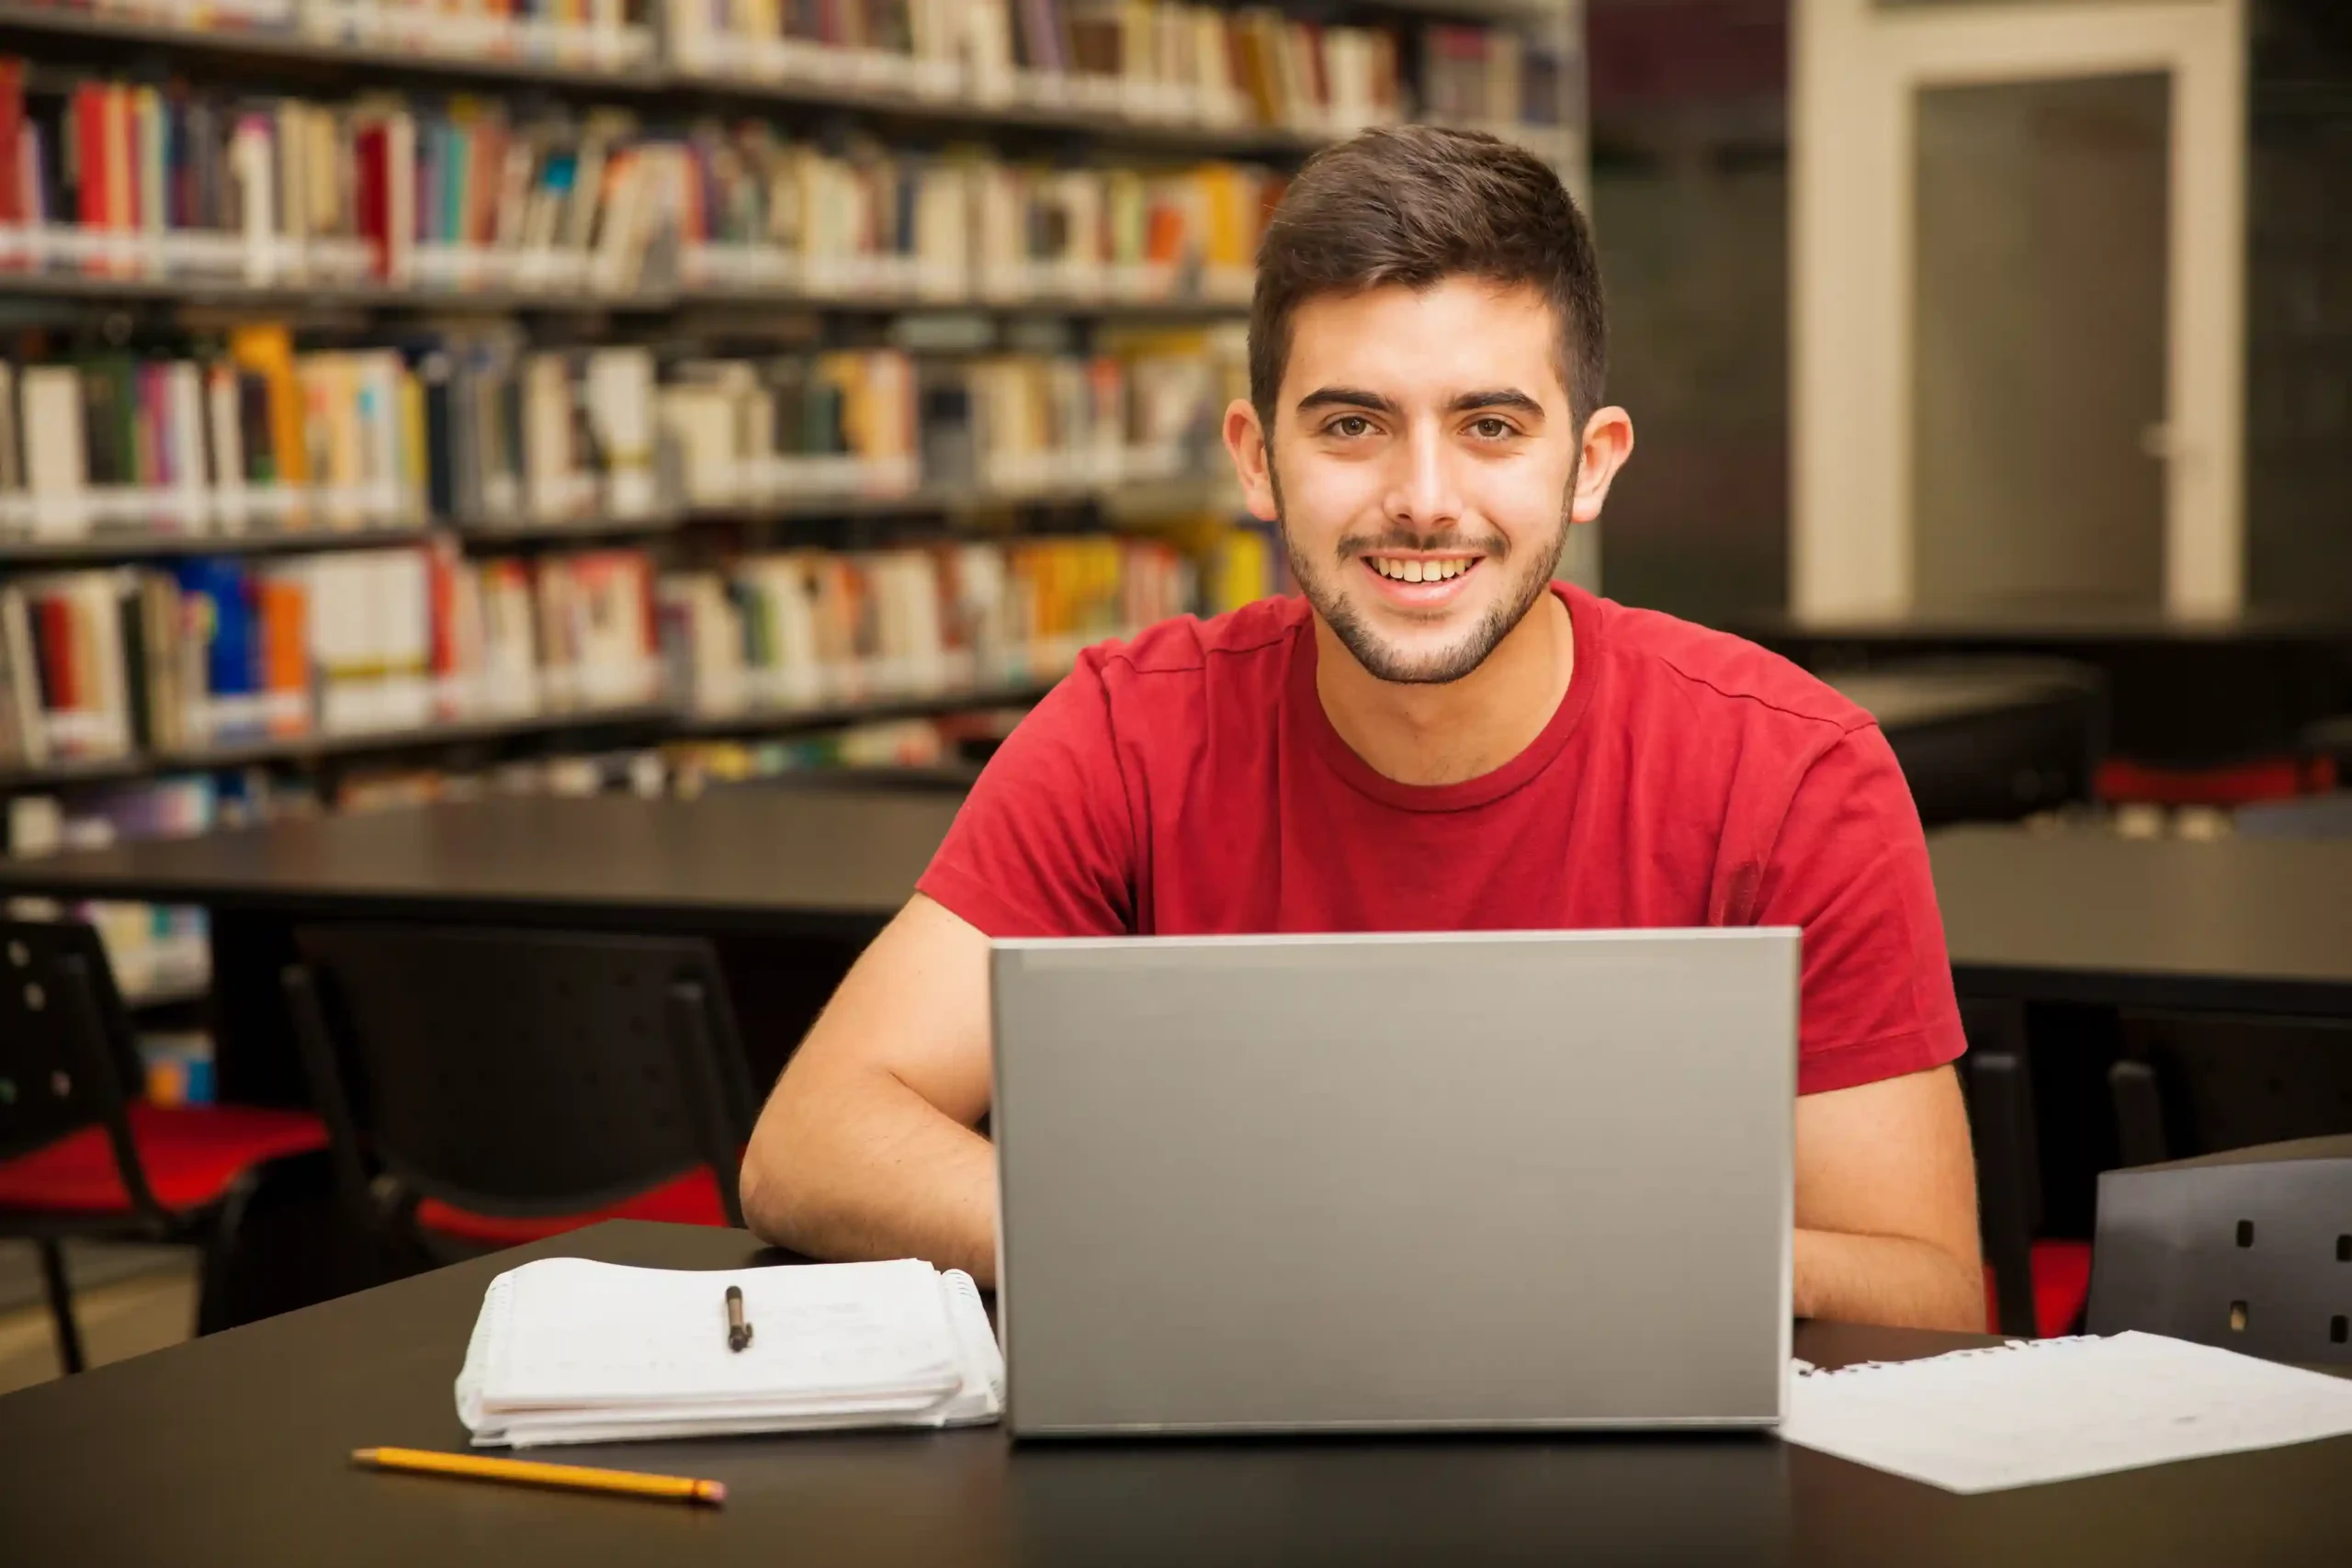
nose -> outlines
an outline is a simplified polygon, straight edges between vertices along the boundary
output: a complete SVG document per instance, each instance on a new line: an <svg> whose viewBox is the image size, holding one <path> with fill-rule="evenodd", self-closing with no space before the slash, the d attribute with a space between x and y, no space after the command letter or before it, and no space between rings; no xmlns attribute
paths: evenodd
<svg viewBox="0 0 2352 1568"><path fill-rule="evenodd" d="M1415 420L1395 449L1397 468L1383 504L1389 523L1421 533L1432 533L1459 525L1462 510L1442 432L1437 420Z"/></svg>

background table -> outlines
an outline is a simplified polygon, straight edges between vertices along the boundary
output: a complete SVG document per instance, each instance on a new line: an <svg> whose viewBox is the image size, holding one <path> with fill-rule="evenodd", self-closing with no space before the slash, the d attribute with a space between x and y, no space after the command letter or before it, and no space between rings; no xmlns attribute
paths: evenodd
<svg viewBox="0 0 2352 1568"><path fill-rule="evenodd" d="M2027 604L1943 615L1809 617L1787 613L1758 616L1734 628L1822 675L1929 657L2029 654L2064 659L2098 668L2108 682L2117 754L2152 763L2210 767L2293 751L2310 724L2352 710L2352 621L2325 614L2255 610L2225 617L2182 617L2154 611Z"/></svg>
<svg viewBox="0 0 2352 1568"><path fill-rule="evenodd" d="M1832 673L1825 680L1875 717L1901 764L1921 818L1928 827L1970 820L2003 821L2094 797L2097 769L2104 756L2109 723L2105 682L2097 670L2062 660L1979 657Z"/></svg>
<svg viewBox="0 0 2352 1568"><path fill-rule="evenodd" d="M1655 1563L1993 1565L2256 1565L2352 1561L2352 1439L1964 1498L1759 1437L1124 1441L1012 1446L999 1429L741 1439L601 1447L549 1456L718 1478L730 1490L723 1511L354 1471L347 1451L373 1444L462 1448L450 1388L488 1279L523 1258L569 1254L663 1267L729 1268L756 1259L743 1233L618 1223L437 1272L0 1398L0 1537L9 1563L269 1563L757 1564L761 1568L1094 1568L1100 1564ZM1797 1353L1824 1365L1933 1353L1983 1339L1808 1324L1798 1328Z"/></svg>
<svg viewBox="0 0 2352 1568"><path fill-rule="evenodd" d="M0 888L70 897L135 898L304 916L356 914L377 919L551 923L645 931L723 930L869 935L902 904L955 815L958 797L904 792L741 788L717 790L697 798L495 797L458 804L326 815L187 839L149 840L30 860L0 860Z"/></svg>
<svg viewBox="0 0 2352 1568"><path fill-rule="evenodd" d="M2040 832L2019 828L1965 827L1932 833L1928 847L1956 986L1966 996L2132 1008L2352 1018L2352 840L2134 840L2090 829Z"/></svg>
<svg viewBox="0 0 2352 1568"><path fill-rule="evenodd" d="M902 905L961 804L959 795L899 791L737 788L687 799L495 797L460 804L324 816L187 839L145 841L28 860L0 859L0 893L199 904L211 908L218 1090L223 1100L260 1104L306 1102L277 977L294 957L293 929L311 920L358 920L595 929L709 937L718 948L754 1084L763 1093L859 952Z"/></svg>

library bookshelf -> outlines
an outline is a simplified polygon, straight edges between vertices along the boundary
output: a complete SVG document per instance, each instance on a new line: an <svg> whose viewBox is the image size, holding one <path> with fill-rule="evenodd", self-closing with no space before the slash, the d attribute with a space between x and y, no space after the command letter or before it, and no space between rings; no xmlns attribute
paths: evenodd
<svg viewBox="0 0 2352 1568"><path fill-rule="evenodd" d="M487 0L458 6L279 0L0 3L0 795L8 852L435 795L493 774L501 787L660 787L703 766L941 764L926 724L1033 705L1086 644L1186 610L1215 611L1279 586L1280 549L1222 481L1216 418L1246 381L1243 331L1258 225L1304 157L1364 126L1419 118L1518 140L1583 186L1581 0L1359 0L1244 8L1125 0ZM184 1000L192 981L175 959L125 963ZM109 913L108 943L136 943L136 920ZM184 947L185 911L157 917Z"/></svg>

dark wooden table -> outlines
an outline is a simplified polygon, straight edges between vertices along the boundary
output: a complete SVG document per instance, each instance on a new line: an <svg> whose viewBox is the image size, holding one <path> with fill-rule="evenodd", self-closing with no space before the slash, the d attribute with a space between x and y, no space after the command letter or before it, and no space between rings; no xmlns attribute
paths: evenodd
<svg viewBox="0 0 2352 1568"><path fill-rule="evenodd" d="M1825 676L1828 683L1875 717L1898 759L1923 821L1930 828L1955 822L2015 820L2058 806L2091 800L2109 728L2105 682L2095 669L2061 660L2023 658L1975 658L1838 672Z"/></svg>
<svg viewBox="0 0 2352 1568"><path fill-rule="evenodd" d="M496 1271L531 1257L566 1254L671 1268L731 1268L758 1258L743 1233L620 1223L462 1265L0 1398L0 1552L11 1565L159 1562L265 1568L273 1563L739 1563L797 1568L1093 1568L1102 1564L1660 1563L2206 1567L2352 1562L2352 1439L1973 1497L1957 1496L1760 1437L1157 1441L1012 1446L1000 1430L713 1440L573 1450L551 1457L724 1480L730 1500L721 1511L354 1471L345 1456L360 1446L464 1447L450 1389L486 1283ZM1824 1365L1938 1353L1976 1337L1800 1325L1797 1353Z"/></svg>
<svg viewBox="0 0 2352 1568"><path fill-rule="evenodd" d="M1930 834L1929 849L1956 985L1963 996L2113 1008L2352 1019L2352 840L2135 840L2088 828L2042 833L2020 828L1963 827Z"/></svg>
<svg viewBox="0 0 2352 1568"><path fill-rule="evenodd" d="M468 803L326 815L187 839L151 840L26 860L0 859L0 890L70 897L147 899L302 917L359 914L376 919L496 921L704 932L725 929L869 934L902 904L952 819L961 797L909 792L743 788L715 791L692 800L627 797L494 797Z"/></svg>
<svg viewBox="0 0 2352 1568"><path fill-rule="evenodd" d="M210 909L218 1093L226 1101L300 1104L306 1098L278 986L299 925L340 920L595 929L707 937L717 945L755 1085L763 1091L859 952L903 904L960 805L961 794L799 787L721 789L691 800L626 797L495 797L469 803L322 816L244 829L0 863L0 893L205 905Z"/></svg>
<svg viewBox="0 0 2352 1568"><path fill-rule="evenodd" d="M2352 617L2314 612L2251 609L2227 616L2180 616L2152 609L2035 603L1957 612L1875 616L1758 615L1732 627L1820 674L1933 657L2032 654L2076 661L2098 669L2108 680L2116 753L2147 762L2211 767L2294 750L2306 726L2352 708Z"/></svg>

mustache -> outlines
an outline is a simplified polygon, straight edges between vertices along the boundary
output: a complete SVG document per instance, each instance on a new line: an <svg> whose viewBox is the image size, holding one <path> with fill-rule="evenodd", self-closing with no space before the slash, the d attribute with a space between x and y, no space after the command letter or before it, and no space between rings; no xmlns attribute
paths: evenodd
<svg viewBox="0 0 2352 1568"><path fill-rule="evenodd" d="M1339 558L1345 562L1369 554L1454 551L1471 551L1501 560L1510 551L1509 541L1497 534L1469 535L1453 528L1431 534L1419 534L1408 528L1393 526L1375 535L1351 535L1342 537L1336 547Z"/></svg>

